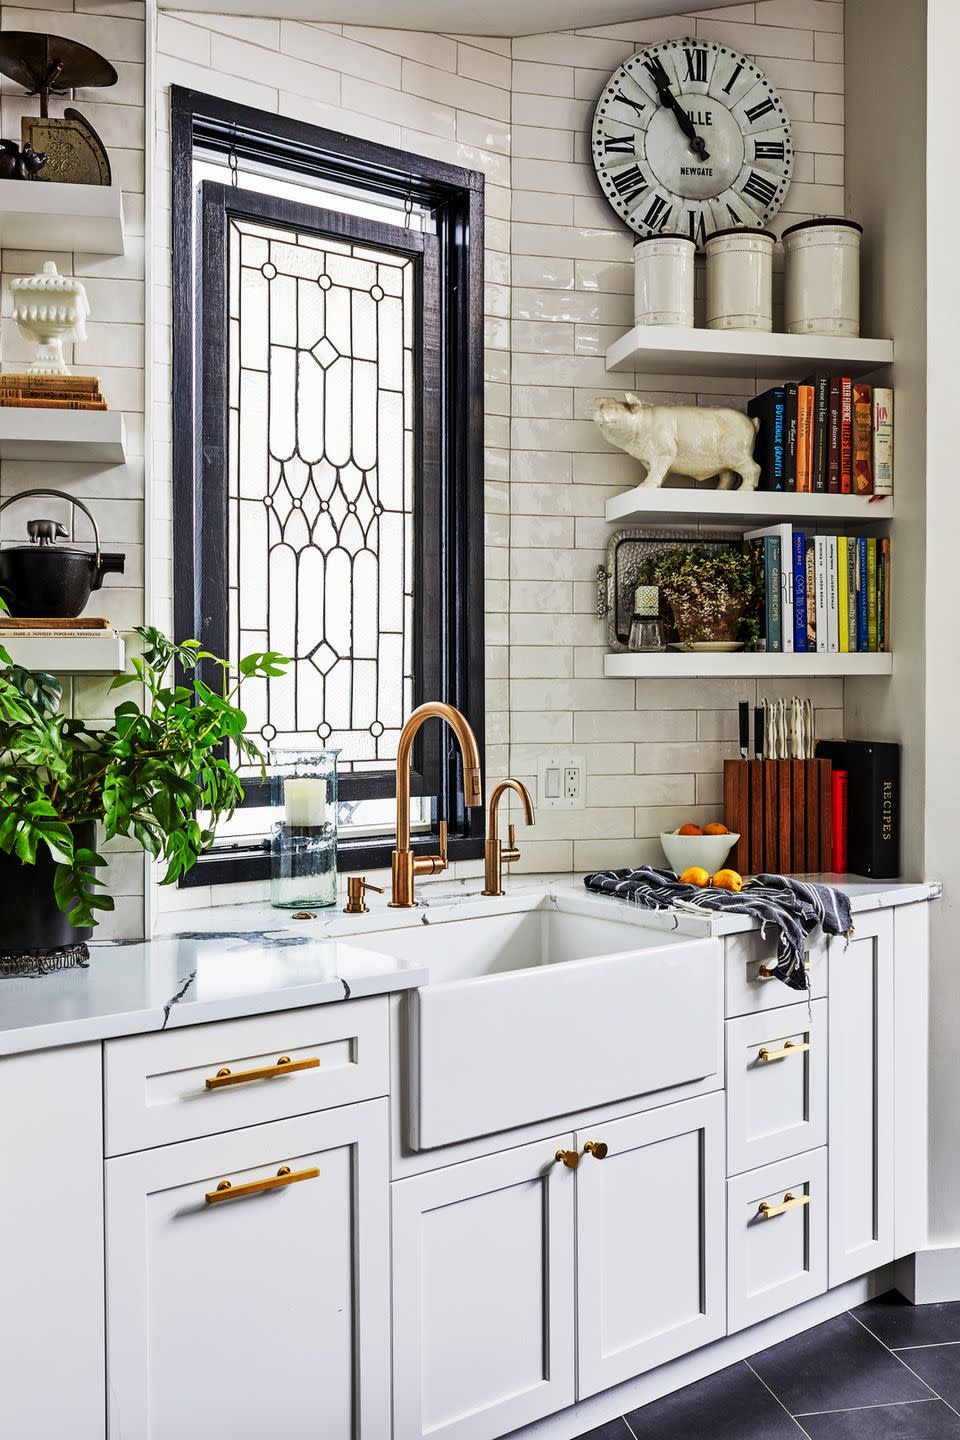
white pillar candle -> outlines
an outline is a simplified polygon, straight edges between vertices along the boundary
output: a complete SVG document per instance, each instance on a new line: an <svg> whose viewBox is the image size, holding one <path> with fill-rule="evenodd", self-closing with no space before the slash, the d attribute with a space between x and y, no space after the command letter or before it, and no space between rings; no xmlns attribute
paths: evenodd
<svg viewBox="0 0 960 1440"><path fill-rule="evenodd" d="M302 828L318 828L324 825L326 816L327 784L323 778L292 778L285 781L284 790L285 821L288 826Z"/></svg>

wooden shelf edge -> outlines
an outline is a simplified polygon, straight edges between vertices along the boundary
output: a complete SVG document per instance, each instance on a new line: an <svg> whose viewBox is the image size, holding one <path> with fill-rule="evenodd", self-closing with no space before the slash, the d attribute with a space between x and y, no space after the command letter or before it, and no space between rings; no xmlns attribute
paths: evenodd
<svg viewBox="0 0 960 1440"><path fill-rule="evenodd" d="M605 511L607 522L620 525L669 522L755 525L766 520L790 522L799 526L806 522L869 523L892 520L896 511L893 495L874 499L865 496L759 491L649 488L639 485L607 501Z"/></svg>
<svg viewBox="0 0 960 1440"><path fill-rule="evenodd" d="M778 676L812 678L886 676L893 672L893 656L890 652L862 654L829 653L793 654L738 652L717 654L673 651L660 654L638 655L625 652L610 652L604 656L604 676L609 677L632 678L765 678Z"/></svg>
<svg viewBox="0 0 960 1440"><path fill-rule="evenodd" d="M107 186L69 184L60 182L0 180L0 246L13 249L46 249L54 253L64 250L64 227L69 226L69 248L71 252L122 255L125 251L125 225L122 189L117 183Z"/></svg>
<svg viewBox="0 0 960 1440"><path fill-rule="evenodd" d="M123 637L115 632L92 632L81 638L55 634L36 634L21 638L9 637L0 629L0 644L10 655L14 662L28 669L59 675L110 675L122 673L125 667L125 643Z"/></svg>
<svg viewBox="0 0 960 1440"><path fill-rule="evenodd" d="M126 430L123 412L118 410L88 412L37 408L10 407L0 407L0 459L70 460L99 462L109 465L121 465L126 461Z"/></svg>
<svg viewBox="0 0 960 1440"><path fill-rule="evenodd" d="M786 378L820 364L856 376L892 363L895 345L888 339L785 334L780 332L722 331L681 327L635 326L606 349L606 367L610 372L664 370L668 373L771 376L781 374Z"/></svg>

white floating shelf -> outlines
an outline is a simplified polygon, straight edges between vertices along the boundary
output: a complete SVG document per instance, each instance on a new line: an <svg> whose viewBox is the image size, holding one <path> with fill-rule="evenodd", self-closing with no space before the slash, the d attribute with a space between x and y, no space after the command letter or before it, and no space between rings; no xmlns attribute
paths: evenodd
<svg viewBox="0 0 960 1440"><path fill-rule="evenodd" d="M44 250L57 253L65 251L117 255L124 253L125 235L122 192L119 186L85 185L38 181L0 180L0 247L7 249Z"/></svg>
<svg viewBox="0 0 960 1440"><path fill-rule="evenodd" d="M858 339L742 331L720 331L683 327L636 326L607 349L606 360L607 370L676 375L724 376L753 379L801 379L812 371L827 370L854 378L892 362L894 353L893 341L884 339Z"/></svg>
<svg viewBox="0 0 960 1440"><path fill-rule="evenodd" d="M113 674L123 672L125 664L125 645L122 636L115 630L91 631L79 636L51 631L34 631L27 635L18 637L0 627L0 646L7 650L14 662L28 669L59 675L75 674Z"/></svg>
<svg viewBox="0 0 960 1440"><path fill-rule="evenodd" d="M893 656L889 653L819 653L791 654L755 652L709 653L669 651L658 654L608 653L604 658L604 673L606 677L669 678L745 677L756 678L779 677L881 676L892 674Z"/></svg>
<svg viewBox="0 0 960 1440"><path fill-rule="evenodd" d="M0 406L0 459L85 461L116 465L124 463L126 456L126 439L124 419L121 411L96 411Z"/></svg>
<svg viewBox="0 0 960 1440"><path fill-rule="evenodd" d="M723 491L688 488L647 488L640 486L607 500L606 520L618 525L681 523L725 524L754 526L767 522L790 522L800 527L806 522L861 523L891 520L894 514L894 496L874 497L850 495L733 490Z"/></svg>

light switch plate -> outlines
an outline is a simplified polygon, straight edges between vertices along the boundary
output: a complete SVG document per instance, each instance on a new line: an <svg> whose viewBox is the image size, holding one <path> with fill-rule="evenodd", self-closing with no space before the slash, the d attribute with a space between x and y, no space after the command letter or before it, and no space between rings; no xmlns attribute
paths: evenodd
<svg viewBox="0 0 960 1440"><path fill-rule="evenodd" d="M568 752L552 752L539 757L537 772L538 786L537 807L544 810L570 810L583 809L585 804L586 767L584 755Z"/></svg>

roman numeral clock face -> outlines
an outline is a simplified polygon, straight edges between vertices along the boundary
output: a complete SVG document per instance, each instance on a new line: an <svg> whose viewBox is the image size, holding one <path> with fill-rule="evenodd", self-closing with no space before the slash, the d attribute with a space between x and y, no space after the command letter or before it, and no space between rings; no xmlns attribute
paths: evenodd
<svg viewBox="0 0 960 1440"><path fill-rule="evenodd" d="M729 47L710 41L679 40L660 43L634 55L615 72L601 94L593 126L592 145L595 168L606 195L621 218L638 234L684 233L700 244L714 231L738 225L762 227L779 208L785 197L794 165L789 118L782 100L757 66Z"/></svg>

